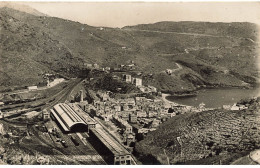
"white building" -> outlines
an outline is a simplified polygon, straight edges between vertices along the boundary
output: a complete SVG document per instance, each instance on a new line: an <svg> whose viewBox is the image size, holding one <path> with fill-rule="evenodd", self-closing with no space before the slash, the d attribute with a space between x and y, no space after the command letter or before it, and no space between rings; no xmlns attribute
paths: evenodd
<svg viewBox="0 0 260 168"><path fill-rule="evenodd" d="M132 79L131 76L132 75L126 75L128 74L124 75L124 78L125 82L130 82L130 84L132 80L130 79Z"/></svg>
<svg viewBox="0 0 260 168"><path fill-rule="evenodd" d="M92 64L86 63L85 66L86 64L86 68L91 69L92 68Z"/></svg>
<svg viewBox="0 0 260 168"><path fill-rule="evenodd" d="M173 71L170 69L166 69L166 73L170 75L171 75Z"/></svg>
<svg viewBox="0 0 260 168"><path fill-rule="evenodd" d="M142 86L142 79L140 78L135 78L135 85L138 86Z"/></svg>
<svg viewBox="0 0 260 168"><path fill-rule="evenodd" d="M39 115L40 113L36 111L33 111L23 114L22 115L23 118L26 119L30 119L35 117Z"/></svg>
<svg viewBox="0 0 260 168"><path fill-rule="evenodd" d="M231 108L231 110L240 110L240 109L235 103Z"/></svg>
<svg viewBox="0 0 260 168"><path fill-rule="evenodd" d="M0 109L0 118L4 118L4 115L2 111Z"/></svg>
<svg viewBox="0 0 260 168"><path fill-rule="evenodd" d="M30 91L39 89L36 87L38 86L28 86L28 90Z"/></svg>
<svg viewBox="0 0 260 168"><path fill-rule="evenodd" d="M93 64L94 69L99 69L99 65L96 63Z"/></svg>
<svg viewBox="0 0 260 168"><path fill-rule="evenodd" d="M52 82L48 82L48 86L47 84L48 87L52 87L66 80L63 78L58 78L54 79Z"/></svg>

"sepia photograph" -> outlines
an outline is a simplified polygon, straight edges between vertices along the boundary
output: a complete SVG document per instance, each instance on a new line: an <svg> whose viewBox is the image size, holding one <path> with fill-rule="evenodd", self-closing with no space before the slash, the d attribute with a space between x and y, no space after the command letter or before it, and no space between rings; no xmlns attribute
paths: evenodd
<svg viewBox="0 0 260 168"><path fill-rule="evenodd" d="M0 1L0 166L13 165L260 165L260 5L260 1L204 2L200 1L194 2L159 1L155 2L119 1L115 2L87 1L78 2L68 1Z"/></svg>

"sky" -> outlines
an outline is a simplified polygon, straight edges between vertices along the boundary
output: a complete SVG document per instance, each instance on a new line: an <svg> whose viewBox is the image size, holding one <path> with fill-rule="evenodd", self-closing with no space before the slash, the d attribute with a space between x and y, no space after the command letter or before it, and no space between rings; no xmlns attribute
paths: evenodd
<svg viewBox="0 0 260 168"><path fill-rule="evenodd" d="M114 27L120 27L131 25L153 23L161 21L198 21L221 22L252 22L260 25L260 2L18 2L30 6L37 10L50 16L58 17L71 20L76 21L93 26Z"/></svg>

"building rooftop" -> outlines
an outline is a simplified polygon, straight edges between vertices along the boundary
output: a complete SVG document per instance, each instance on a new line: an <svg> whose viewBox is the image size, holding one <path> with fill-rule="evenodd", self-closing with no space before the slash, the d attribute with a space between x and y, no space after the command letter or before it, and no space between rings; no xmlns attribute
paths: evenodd
<svg viewBox="0 0 260 168"><path fill-rule="evenodd" d="M70 130L73 125L78 124L86 124L86 123L82 117L78 115L78 113L72 107L67 104L63 103L58 103L60 104L55 105L53 109L51 112L57 120L61 125L65 131L66 131Z"/></svg>
<svg viewBox="0 0 260 168"><path fill-rule="evenodd" d="M106 131L101 128L91 128L92 131L101 141L113 154L118 156L119 155L130 155L130 153L115 139L109 135Z"/></svg>
<svg viewBox="0 0 260 168"><path fill-rule="evenodd" d="M37 115L41 113L38 112L36 111L33 111L26 113L21 116L28 117L32 117Z"/></svg>

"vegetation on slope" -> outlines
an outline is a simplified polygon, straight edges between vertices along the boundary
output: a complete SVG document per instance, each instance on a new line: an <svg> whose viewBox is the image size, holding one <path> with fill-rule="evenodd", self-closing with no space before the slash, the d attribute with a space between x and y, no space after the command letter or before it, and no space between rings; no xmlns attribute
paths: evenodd
<svg viewBox="0 0 260 168"><path fill-rule="evenodd" d="M242 101L239 103L246 104L251 103L251 104L248 110L235 111L217 110L209 111L198 113L193 113L177 116L160 125L156 131L149 133L147 137L136 145L136 150L140 160L145 160L142 158L152 158L152 161L149 160L144 163L154 162L155 158L160 164L167 164L167 156L169 159L171 164L184 163L212 164L221 160L227 164L231 161L242 155L245 155L254 149L259 148L259 136L258 129L260 125L259 120L260 115L259 110L259 100L254 100L252 101Z"/></svg>
<svg viewBox="0 0 260 168"><path fill-rule="evenodd" d="M126 64L130 60L134 61L136 68L146 74L153 73L153 79L144 79L145 84L155 85L158 89L167 92L181 92L189 90L194 90L202 85L225 86L251 86L256 84L256 80L258 73L256 66L257 46L256 39L258 31L255 25L250 23L220 23L188 22L162 22L154 24L140 25L128 27L122 29L114 28L102 28L94 27L67 20L52 17L32 15L7 8L0 8L0 50L1 56L0 69L1 87L38 84L44 82L42 75L45 73L57 73L71 77L76 77L83 73L81 71L84 67L84 63L97 63L101 66L106 66L115 67L121 64ZM166 75L165 69L176 69L176 62L182 66L182 70L174 72L172 75Z"/></svg>

